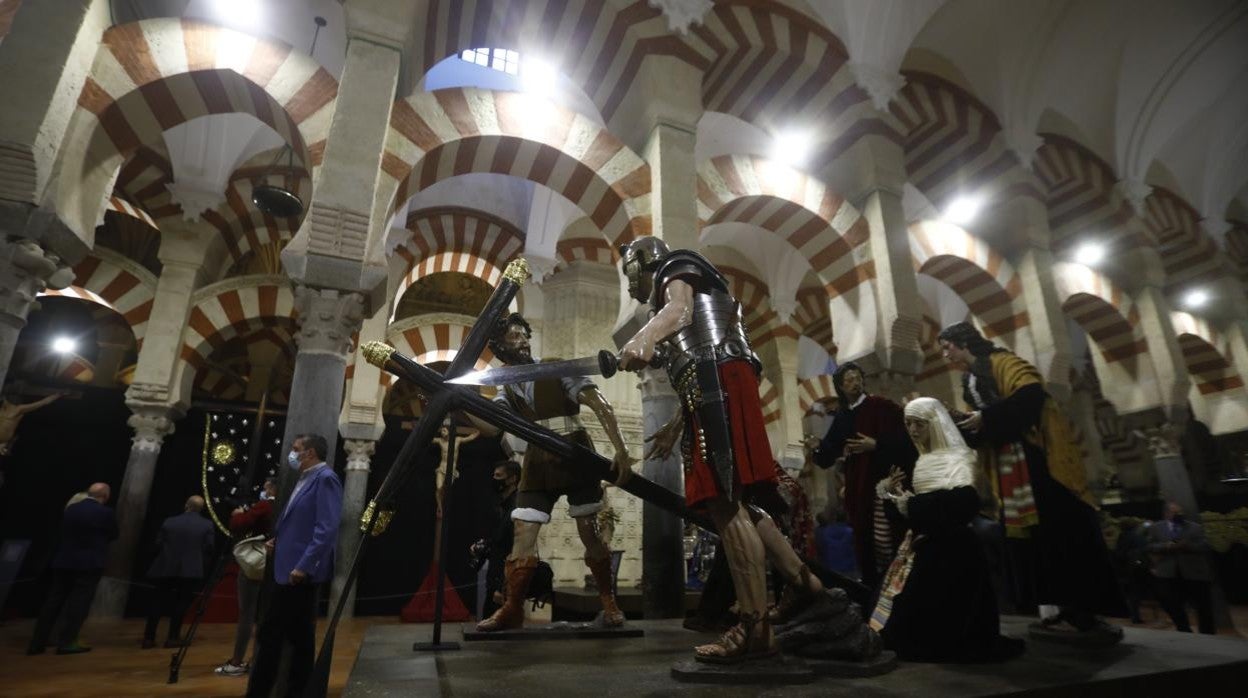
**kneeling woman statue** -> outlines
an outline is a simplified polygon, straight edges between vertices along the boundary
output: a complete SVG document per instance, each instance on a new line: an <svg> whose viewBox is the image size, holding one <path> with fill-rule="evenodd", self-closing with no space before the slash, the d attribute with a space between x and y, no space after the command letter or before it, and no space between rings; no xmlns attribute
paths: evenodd
<svg viewBox="0 0 1248 698"><path fill-rule="evenodd" d="M909 531L888 571L870 625L882 634L885 644L904 660L943 662L981 662L1006 660L1023 652L1023 641L1000 636L998 608L985 555L970 525L981 503L973 482L977 456L964 441L944 406L933 398L917 398L905 406L905 426L919 453L912 477L913 491L904 490L904 474L897 469L878 485L880 497L909 521Z"/></svg>

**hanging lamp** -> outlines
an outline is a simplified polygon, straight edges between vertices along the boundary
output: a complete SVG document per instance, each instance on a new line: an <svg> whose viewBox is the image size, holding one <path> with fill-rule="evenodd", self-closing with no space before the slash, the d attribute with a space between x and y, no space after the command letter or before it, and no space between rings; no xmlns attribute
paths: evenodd
<svg viewBox="0 0 1248 698"><path fill-rule="evenodd" d="M293 180L293 149L287 143L277 154L273 161L259 178L260 183L253 186L252 195L252 202L262 212L278 218L289 218L301 216L304 211L303 200L294 192L295 184ZM310 56L314 58L315 47L320 30L328 23L322 16L315 16L314 21L316 28L309 52ZM284 154L286 158L286 166L281 178L282 182L281 186L273 184L269 181L276 173L276 167Z"/></svg>

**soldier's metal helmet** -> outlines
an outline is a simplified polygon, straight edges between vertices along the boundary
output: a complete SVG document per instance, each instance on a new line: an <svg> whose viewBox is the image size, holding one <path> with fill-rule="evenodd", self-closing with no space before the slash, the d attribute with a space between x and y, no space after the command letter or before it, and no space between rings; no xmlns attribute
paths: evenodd
<svg viewBox="0 0 1248 698"><path fill-rule="evenodd" d="M619 247L623 271L629 283L629 292L632 297L643 302L649 301L653 273L662 259L668 255L670 250L664 241L652 236L638 237L630 242Z"/></svg>

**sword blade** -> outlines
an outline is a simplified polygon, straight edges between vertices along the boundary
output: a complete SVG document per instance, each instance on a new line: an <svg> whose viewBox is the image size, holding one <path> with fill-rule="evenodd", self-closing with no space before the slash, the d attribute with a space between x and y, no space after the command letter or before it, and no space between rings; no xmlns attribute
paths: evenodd
<svg viewBox="0 0 1248 698"><path fill-rule="evenodd" d="M603 375L603 368L599 355L577 359L498 367L467 374L448 380L448 383L464 385L481 385L498 386L545 379L579 376Z"/></svg>

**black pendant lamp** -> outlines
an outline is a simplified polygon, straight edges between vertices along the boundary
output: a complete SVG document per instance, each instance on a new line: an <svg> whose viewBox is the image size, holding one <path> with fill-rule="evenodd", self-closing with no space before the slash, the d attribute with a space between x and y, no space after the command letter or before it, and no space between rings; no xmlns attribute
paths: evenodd
<svg viewBox="0 0 1248 698"><path fill-rule="evenodd" d="M252 202L262 212L278 218L291 218L301 216L304 211L304 205L301 199L293 190L293 149L287 143L279 152L260 179L260 183L253 187ZM281 178L282 182L281 186L270 183L278 163L284 154L286 158L286 167ZM323 17L318 16L313 19L316 27L309 54L313 56L320 29L328 24Z"/></svg>

